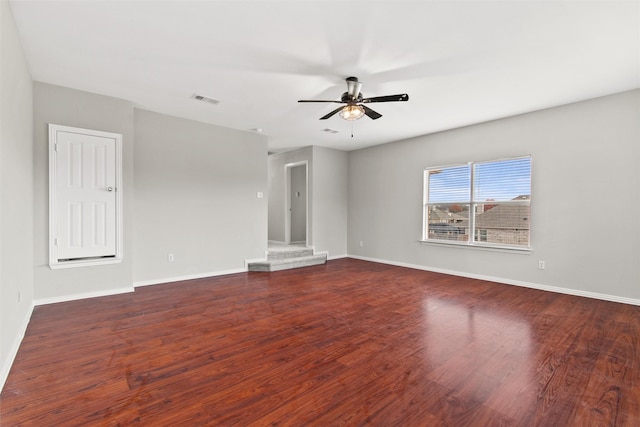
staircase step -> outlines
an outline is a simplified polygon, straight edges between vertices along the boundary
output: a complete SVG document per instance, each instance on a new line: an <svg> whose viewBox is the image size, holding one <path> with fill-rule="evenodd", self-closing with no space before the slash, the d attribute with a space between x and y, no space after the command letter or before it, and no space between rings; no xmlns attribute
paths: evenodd
<svg viewBox="0 0 640 427"><path fill-rule="evenodd" d="M268 259L265 261L253 262L248 265L248 270L251 271L270 272L316 265L326 264L326 254L320 254L318 255L311 255L292 258L272 259Z"/></svg>
<svg viewBox="0 0 640 427"><path fill-rule="evenodd" d="M313 249L304 247L296 248L286 247L288 248L269 248L267 255L267 260L274 260L283 259L304 257L313 255Z"/></svg>

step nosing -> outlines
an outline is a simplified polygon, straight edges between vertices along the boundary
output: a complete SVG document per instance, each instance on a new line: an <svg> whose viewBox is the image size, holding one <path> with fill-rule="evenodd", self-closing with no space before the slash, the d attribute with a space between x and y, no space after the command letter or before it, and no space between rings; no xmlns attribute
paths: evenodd
<svg viewBox="0 0 640 427"><path fill-rule="evenodd" d="M313 256L298 257L294 258L272 259L264 261L259 261L250 264L282 264L300 262L311 260L315 260L326 259L326 255L311 255Z"/></svg>
<svg viewBox="0 0 640 427"><path fill-rule="evenodd" d="M310 255L294 257L275 258L269 258L266 260L253 262L248 265L248 271L257 271L268 272L292 269L325 264L327 260L326 254L310 254Z"/></svg>

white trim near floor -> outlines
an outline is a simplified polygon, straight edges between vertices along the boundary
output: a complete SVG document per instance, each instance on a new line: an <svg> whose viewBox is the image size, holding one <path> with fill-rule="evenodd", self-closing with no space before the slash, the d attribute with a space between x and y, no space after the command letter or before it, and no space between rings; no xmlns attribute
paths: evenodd
<svg viewBox="0 0 640 427"><path fill-rule="evenodd" d="M244 268L234 269L221 271L204 273L181 276L154 279L142 281L137 281L133 283L134 288L174 282L190 280L211 277L233 274L248 272L246 267Z"/></svg>
<svg viewBox="0 0 640 427"><path fill-rule="evenodd" d="M354 255L347 255L350 258L415 269L463 277L488 281L504 284L517 286L558 293L613 302L640 306L640 299L629 298L613 295L590 292L568 288L545 285L529 282L500 278L456 271L430 267L419 265L360 256Z"/></svg>
<svg viewBox="0 0 640 427"><path fill-rule="evenodd" d="M33 303L28 311L28 315L23 318L20 325L19 331L10 347L9 346L8 356L5 362L0 369L0 392L4 386L9 374L14 361L26 332L28 326L34 309Z"/></svg>
<svg viewBox="0 0 640 427"><path fill-rule="evenodd" d="M116 295L126 293L134 292L134 287L129 287L127 288L110 289L108 290L100 291L83 293L67 295L57 297L43 298L34 300L34 305L37 306L77 300L107 296Z"/></svg>

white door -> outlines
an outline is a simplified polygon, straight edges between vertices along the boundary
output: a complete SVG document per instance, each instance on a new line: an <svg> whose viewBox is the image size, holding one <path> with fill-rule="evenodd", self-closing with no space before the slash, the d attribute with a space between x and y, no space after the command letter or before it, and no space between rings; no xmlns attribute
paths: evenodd
<svg viewBox="0 0 640 427"><path fill-rule="evenodd" d="M116 139L114 138L58 130L56 134L55 156L56 160L56 211L57 221L56 244L57 260L63 260L116 256L116 165Z"/></svg>

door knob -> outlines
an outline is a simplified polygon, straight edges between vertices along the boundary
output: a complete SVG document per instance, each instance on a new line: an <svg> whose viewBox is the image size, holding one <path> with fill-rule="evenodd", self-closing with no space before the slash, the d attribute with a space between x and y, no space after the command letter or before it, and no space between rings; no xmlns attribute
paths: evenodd
<svg viewBox="0 0 640 427"><path fill-rule="evenodd" d="M113 190L113 188L112 187L108 187L107 190L108 192L112 192Z"/></svg>

